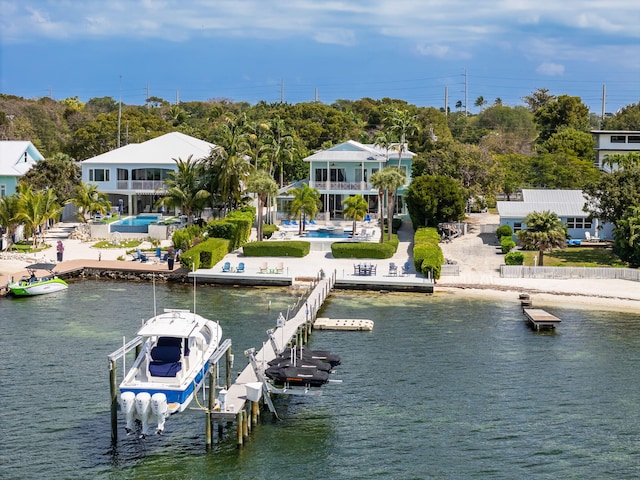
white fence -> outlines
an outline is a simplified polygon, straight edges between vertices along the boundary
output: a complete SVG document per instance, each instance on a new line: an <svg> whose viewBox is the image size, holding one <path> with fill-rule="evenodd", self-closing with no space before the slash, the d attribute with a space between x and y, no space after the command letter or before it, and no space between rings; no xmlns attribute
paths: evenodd
<svg viewBox="0 0 640 480"><path fill-rule="evenodd" d="M603 267L548 267L516 266L502 265L500 271L500 276L504 278L525 278L548 279L619 279L636 281L640 281L640 270L636 269Z"/></svg>
<svg viewBox="0 0 640 480"><path fill-rule="evenodd" d="M460 266L457 264L443 264L441 270L441 276L459 276L460 274Z"/></svg>

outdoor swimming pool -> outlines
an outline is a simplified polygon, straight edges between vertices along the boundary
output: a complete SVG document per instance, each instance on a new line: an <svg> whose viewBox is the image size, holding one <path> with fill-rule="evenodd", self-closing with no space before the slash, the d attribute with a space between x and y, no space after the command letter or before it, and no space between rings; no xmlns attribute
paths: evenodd
<svg viewBox="0 0 640 480"><path fill-rule="evenodd" d="M318 238L339 239L343 239L348 238L352 235L352 231L348 230L329 231L325 230L305 230L306 238Z"/></svg>
<svg viewBox="0 0 640 480"><path fill-rule="evenodd" d="M110 226L110 232L133 233L148 233L148 228L149 224L157 222L163 217L159 214L144 214L134 217L129 217L113 222Z"/></svg>

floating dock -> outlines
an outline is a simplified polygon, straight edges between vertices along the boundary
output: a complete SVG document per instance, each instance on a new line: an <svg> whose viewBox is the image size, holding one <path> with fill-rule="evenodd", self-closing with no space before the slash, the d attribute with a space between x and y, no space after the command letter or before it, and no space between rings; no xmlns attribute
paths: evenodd
<svg viewBox="0 0 640 480"><path fill-rule="evenodd" d="M561 323L561 319L549 313L542 309L525 308L523 311L528 320L529 324L536 330L547 329L551 329L555 328L557 324Z"/></svg>
<svg viewBox="0 0 640 480"><path fill-rule="evenodd" d="M316 319L313 325L313 328L319 330L336 330L359 331L372 331L374 324L373 320L363 319L332 319L323 317Z"/></svg>

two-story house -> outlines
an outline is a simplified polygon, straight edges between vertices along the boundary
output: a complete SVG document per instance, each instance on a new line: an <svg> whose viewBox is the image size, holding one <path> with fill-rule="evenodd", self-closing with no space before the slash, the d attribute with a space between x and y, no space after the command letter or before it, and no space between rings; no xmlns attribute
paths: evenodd
<svg viewBox="0 0 640 480"><path fill-rule="evenodd" d="M411 179L411 167L413 158L415 154L403 148L401 157L397 150L391 149L386 151L378 146L350 140L325 150L320 151L304 159L309 164L310 172L309 186L320 191L322 204L321 210L325 219L340 218L342 214L343 201L351 195L361 194L368 200L370 213L378 213L378 190L374 188L370 181L371 175L388 166L398 167L406 173L406 184L397 190L396 213L401 214L406 214L406 207L403 201L403 196Z"/></svg>
<svg viewBox="0 0 640 480"><path fill-rule="evenodd" d="M29 141L0 141L0 197L9 196L16 192L18 182L23 175L39 161L44 160L43 156L33 144Z"/></svg>
<svg viewBox="0 0 640 480"><path fill-rule="evenodd" d="M633 152L640 153L640 131L608 130L593 130L591 132L595 140L595 166L600 169L608 173L617 169L617 164L612 165L607 160L606 156L618 154L624 155Z"/></svg>
<svg viewBox="0 0 640 480"><path fill-rule="evenodd" d="M177 132L172 132L139 144L130 144L83 161L81 165L83 182L97 185L99 191L107 194L110 202L114 209L121 206L124 214L136 214L153 211L155 202L166 192L164 181L170 173L177 170L176 159L185 161L191 156L194 161L208 157L214 144Z"/></svg>

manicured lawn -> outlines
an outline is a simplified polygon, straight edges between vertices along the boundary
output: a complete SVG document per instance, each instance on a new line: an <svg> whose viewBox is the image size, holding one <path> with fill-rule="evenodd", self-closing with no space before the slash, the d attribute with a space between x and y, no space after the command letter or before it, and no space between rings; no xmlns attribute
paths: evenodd
<svg viewBox="0 0 640 480"><path fill-rule="evenodd" d="M136 247L142 243L138 240L123 240L116 245L111 241L100 241L91 246L94 248L132 248Z"/></svg>
<svg viewBox="0 0 640 480"><path fill-rule="evenodd" d="M544 257L544 266L570 266L593 267L605 266L612 267L626 267L627 265L614 255L610 249L601 247L577 246L563 249L555 249L550 252L545 252ZM534 265L534 257L538 256L536 251L521 251L524 255L524 264L530 266Z"/></svg>

